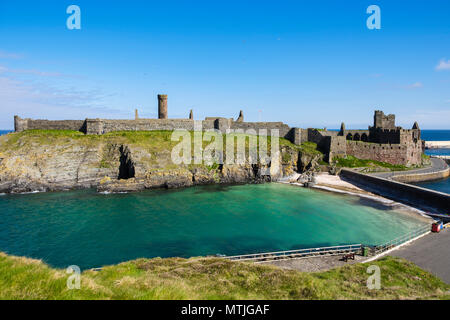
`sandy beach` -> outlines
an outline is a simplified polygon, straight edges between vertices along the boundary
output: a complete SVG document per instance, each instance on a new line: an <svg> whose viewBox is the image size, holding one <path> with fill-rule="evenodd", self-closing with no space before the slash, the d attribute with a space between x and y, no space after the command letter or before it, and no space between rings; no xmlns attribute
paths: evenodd
<svg viewBox="0 0 450 320"><path fill-rule="evenodd" d="M367 191L356 186L349 182L342 180L338 175L331 175L328 173L319 173L316 178L316 184L313 188L330 192L340 193L358 196L380 202L387 206L390 206L398 212L406 214L429 223L433 221L430 217L425 214L425 212L416 208L397 202ZM292 184L304 187L302 184L292 183Z"/></svg>

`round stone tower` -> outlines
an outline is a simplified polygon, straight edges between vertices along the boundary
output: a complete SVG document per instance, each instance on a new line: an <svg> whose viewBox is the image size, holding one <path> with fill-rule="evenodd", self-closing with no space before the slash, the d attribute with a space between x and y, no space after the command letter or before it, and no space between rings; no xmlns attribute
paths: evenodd
<svg viewBox="0 0 450 320"><path fill-rule="evenodd" d="M167 95L160 95L162 94L158 95L158 118L161 119L167 119L168 117L168 107L167 103L168 97Z"/></svg>

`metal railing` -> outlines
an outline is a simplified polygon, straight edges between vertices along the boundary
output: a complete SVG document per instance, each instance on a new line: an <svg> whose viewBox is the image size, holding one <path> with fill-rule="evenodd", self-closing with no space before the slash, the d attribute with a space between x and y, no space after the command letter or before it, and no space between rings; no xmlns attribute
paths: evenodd
<svg viewBox="0 0 450 320"><path fill-rule="evenodd" d="M370 250L366 253L371 256L376 255L400 245L406 242L422 235L430 231L430 224L422 227L380 245L370 246L365 246L361 244L357 244L314 248L301 249L282 251L260 253L229 256L224 256L223 258L235 261L261 262L279 260L286 260L306 258L321 256L328 256L341 255L350 253L363 254L363 248L366 247Z"/></svg>
<svg viewBox="0 0 450 320"><path fill-rule="evenodd" d="M376 255L393 248L413 239L422 235L428 232L430 232L430 225L427 225L401 236L387 242L383 244L371 247L372 251L371 254Z"/></svg>
<svg viewBox="0 0 450 320"><path fill-rule="evenodd" d="M282 251L261 253L249 254L230 256L226 256L223 258L236 261L243 261L260 262L277 260L298 259L317 256L329 256L346 254L351 253L360 253L362 249L362 244L353 244L351 245L346 245L327 247L302 249Z"/></svg>

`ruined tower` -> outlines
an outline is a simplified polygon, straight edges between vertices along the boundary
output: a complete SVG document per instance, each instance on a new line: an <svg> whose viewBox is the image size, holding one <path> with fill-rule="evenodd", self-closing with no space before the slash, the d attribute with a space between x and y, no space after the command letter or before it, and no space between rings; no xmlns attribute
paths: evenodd
<svg viewBox="0 0 450 320"><path fill-rule="evenodd" d="M243 112L241 109L238 117L236 121L237 122L242 122L244 121L244 117Z"/></svg>
<svg viewBox="0 0 450 320"><path fill-rule="evenodd" d="M339 135L344 135L345 131L345 124L343 121L341 124Z"/></svg>
<svg viewBox="0 0 450 320"><path fill-rule="evenodd" d="M376 109L374 116L374 128L389 129L396 129L395 122L395 115L391 114L387 115L385 115L383 111L377 110Z"/></svg>
<svg viewBox="0 0 450 320"><path fill-rule="evenodd" d="M168 110L167 103L168 97L169 96L160 94L159 96L158 94L158 118L161 119L167 119L168 117Z"/></svg>

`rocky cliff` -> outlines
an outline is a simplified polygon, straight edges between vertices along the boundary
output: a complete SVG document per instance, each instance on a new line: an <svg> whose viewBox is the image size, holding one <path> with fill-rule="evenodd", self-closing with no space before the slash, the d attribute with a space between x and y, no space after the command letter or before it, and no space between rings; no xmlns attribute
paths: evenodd
<svg viewBox="0 0 450 320"><path fill-rule="evenodd" d="M96 187L100 191L130 191L154 188L173 188L215 183L239 183L273 181L290 176L299 171L304 171L316 162L320 153L308 147L297 146L284 139L280 139L280 153L281 169L278 175L269 175L264 172L273 169L269 166L253 165L246 163L239 165L214 164L209 166L204 164L196 165L174 165L171 159L171 150L178 142L171 141L171 131L149 132L115 132L99 136L89 136L73 131L46 131L26 131L0 137L0 192L14 193L36 191L49 191Z"/></svg>

